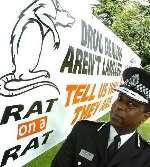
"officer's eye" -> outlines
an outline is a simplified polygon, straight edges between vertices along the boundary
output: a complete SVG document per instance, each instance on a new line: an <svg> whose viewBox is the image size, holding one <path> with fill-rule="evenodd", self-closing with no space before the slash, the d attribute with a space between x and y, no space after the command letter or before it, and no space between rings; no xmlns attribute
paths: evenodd
<svg viewBox="0 0 150 167"><path fill-rule="evenodd" d="M129 102L128 104L129 106L133 106L135 105L131 102Z"/></svg>
<svg viewBox="0 0 150 167"><path fill-rule="evenodd" d="M132 107L136 107L135 103L130 101L128 102L128 106L134 108Z"/></svg>
<svg viewBox="0 0 150 167"><path fill-rule="evenodd" d="M119 92L117 100L120 101L122 100L122 94L120 93Z"/></svg>
<svg viewBox="0 0 150 167"><path fill-rule="evenodd" d="M119 95L117 100L120 101L121 99L121 97Z"/></svg>

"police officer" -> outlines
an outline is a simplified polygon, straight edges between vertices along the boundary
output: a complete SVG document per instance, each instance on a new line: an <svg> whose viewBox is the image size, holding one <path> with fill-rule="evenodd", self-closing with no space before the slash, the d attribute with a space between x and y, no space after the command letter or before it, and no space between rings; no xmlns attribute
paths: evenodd
<svg viewBox="0 0 150 167"><path fill-rule="evenodd" d="M150 117L150 73L142 69L134 67L130 67L123 72L123 77L124 83L117 89L118 93L119 91L117 100L113 103L110 114L110 122L106 123L100 122L95 122L84 120L77 123L74 127L64 143L60 150L57 154L52 163L51 167L103 167L150 167L150 147L148 143L139 135L136 129L142 123Z"/></svg>

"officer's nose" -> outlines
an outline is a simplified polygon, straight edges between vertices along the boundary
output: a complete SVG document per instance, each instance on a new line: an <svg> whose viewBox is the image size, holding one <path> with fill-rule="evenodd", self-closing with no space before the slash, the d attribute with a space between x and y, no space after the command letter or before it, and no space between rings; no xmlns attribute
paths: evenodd
<svg viewBox="0 0 150 167"><path fill-rule="evenodd" d="M126 104L123 100L116 103L118 104L116 105L117 111L123 112L122 111L124 112L127 111L127 105Z"/></svg>

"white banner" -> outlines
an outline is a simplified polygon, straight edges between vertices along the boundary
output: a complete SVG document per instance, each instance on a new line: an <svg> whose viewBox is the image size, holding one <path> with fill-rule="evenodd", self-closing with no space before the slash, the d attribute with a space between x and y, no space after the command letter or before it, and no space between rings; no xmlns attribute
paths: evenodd
<svg viewBox="0 0 150 167"><path fill-rule="evenodd" d="M118 87L120 83L122 71L129 66L140 66L140 60L129 47L128 47L113 33L91 14L91 9L87 0L34 0L36 1L28 0L6 0L1 2L0 9L0 18L1 22L0 31L0 91L0 132L1 136L0 143L0 167L6 166L15 167L21 166L25 164L63 140L77 121L84 119L95 120L110 110L111 103L113 102L113 89Z"/></svg>

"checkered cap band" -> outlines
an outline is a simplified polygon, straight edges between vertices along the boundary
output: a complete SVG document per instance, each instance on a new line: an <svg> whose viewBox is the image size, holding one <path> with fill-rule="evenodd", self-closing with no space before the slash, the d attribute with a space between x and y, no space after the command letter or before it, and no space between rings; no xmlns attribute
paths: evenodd
<svg viewBox="0 0 150 167"><path fill-rule="evenodd" d="M133 99L135 99L137 101L144 103L148 103L148 100L144 98L144 97L133 91L128 89L129 88L124 87L120 87L116 90L119 91L125 94Z"/></svg>

